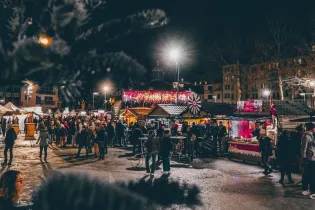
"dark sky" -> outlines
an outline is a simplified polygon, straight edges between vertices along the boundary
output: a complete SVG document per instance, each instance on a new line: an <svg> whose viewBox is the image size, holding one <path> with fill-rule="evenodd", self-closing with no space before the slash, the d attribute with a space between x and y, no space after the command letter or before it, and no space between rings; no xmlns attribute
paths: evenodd
<svg viewBox="0 0 315 210"><path fill-rule="evenodd" d="M198 80L205 77L206 72L208 77L219 70L209 60L209 51L213 42L218 42L222 43L233 38L239 38L247 40L252 40L268 31L267 21L271 17L278 19L289 26L291 30L291 37L299 33L308 37L310 30L310 15L315 12L314 4L309 1L234 1L188 0L169 0L147 1L131 1L129 6L141 9L145 5L155 8L161 8L165 10L170 20L169 24L166 27L146 32L142 34L134 34L121 43L125 44L127 52L135 57L149 69L153 68L155 64L155 60L159 58L158 52L159 44L165 42L168 38L177 37L185 40L190 45L189 50L193 57L192 62L184 66L183 64L181 73L192 80ZM171 72L172 67L166 65L164 68ZM133 39L132 43L128 42Z"/></svg>

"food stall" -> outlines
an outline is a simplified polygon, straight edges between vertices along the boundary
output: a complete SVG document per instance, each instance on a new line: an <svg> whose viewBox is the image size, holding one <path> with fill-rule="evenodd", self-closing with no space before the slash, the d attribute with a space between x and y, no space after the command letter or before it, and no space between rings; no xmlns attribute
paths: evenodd
<svg viewBox="0 0 315 210"><path fill-rule="evenodd" d="M252 136L252 133L256 127L258 123L261 127L265 125L267 134L273 141L273 145L275 144L277 129L273 129L273 126L271 125L269 113L267 109L263 109L263 104L261 100L249 100L245 101L237 101L237 112L233 113L233 117L228 117L229 125L228 133L229 137L228 150L229 159L239 159L245 161L261 163L261 155L259 151L259 143L257 138Z"/></svg>
<svg viewBox="0 0 315 210"><path fill-rule="evenodd" d="M253 117L246 116L248 117L236 117L228 118L231 126L229 130L229 148L228 152L229 156L229 159L239 159L244 161L255 162L260 163L261 157L259 150L259 143L257 138L252 136L252 132L254 131L256 124L260 124L262 126L266 126L267 136L272 139L272 144L275 145L275 136L276 130L272 128L269 117L268 116L264 117Z"/></svg>
<svg viewBox="0 0 315 210"><path fill-rule="evenodd" d="M145 120L147 116L152 110L152 108L142 107L136 107L134 108L127 108L121 111L121 112L119 115L119 119L126 121L129 126L130 123L134 123L133 124L139 120Z"/></svg>
<svg viewBox="0 0 315 210"><path fill-rule="evenodd" d="M275 125L272 124L273 122L269 111L270 107L269 101L263 102L259 100L247 100L249 101L238 102L237 107L238 111L232 115L235 116L228 119L231 123L231 128L229 131L229 159L239 159L245 161L261 163L261 156L259 150L259 143L257 138L251 135L255 127L256 123L266 126L266 130L267 136L271 138L271 142L275 151L279 135L282 130L294 131L295 127L299 124L299 119L303 119L309 115L312 110L303 104L297 102L285 101L279 101L273 100L272 103L276 110L277 115L274 121ZM273 158L275 158L274 153L273 151Z"/></svg>
<svg viewBox="0 0 315 210"><path fill-rule="evenodd" d="M184 106L172 104L158 104L155 108L154 107L150 113L149 113L147 117L150 122L150 120L154 120L157 121L161 126L161 124L165 125L166 128L170 128L173 122L178 120L182 114L186 112L188 108L186 107L188 106Z"/></svg>

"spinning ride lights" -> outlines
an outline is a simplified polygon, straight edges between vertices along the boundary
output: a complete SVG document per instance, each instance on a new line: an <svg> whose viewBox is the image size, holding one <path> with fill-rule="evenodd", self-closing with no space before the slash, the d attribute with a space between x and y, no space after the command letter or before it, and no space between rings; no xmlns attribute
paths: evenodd
<svg viewBox="0 0 315 210"><path fill-rule="evenodd" d="M192 114L196 116L200 111L201 107L201 100L199 96L195 93L193 93L189 96L188 101L188 106L189 110L191 113Z"/></svg>

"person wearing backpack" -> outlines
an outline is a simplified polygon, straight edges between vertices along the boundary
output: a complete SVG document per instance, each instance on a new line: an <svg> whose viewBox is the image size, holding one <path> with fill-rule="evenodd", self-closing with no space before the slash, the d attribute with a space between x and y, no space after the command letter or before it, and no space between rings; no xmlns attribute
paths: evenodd
<svg viewBox="0 0 315 210"><path fill-rule="evenodd" d="M309 195L311 199L315 199L315 140L313 134L314 124L312 123L307 123L305 124L306 132L303 136L301 142L301 153L304 171L302 178L302 190L303 190L302 194L306 196Z"/></svg>
<svg viewBox="0 0 315 210"><path fill-rule="evenodd" d="M7 165L7 155L8 149L10 152L10 159L8 165L10 165L12 164L13 156L13 149L14 143L17 138L16 132L12 126L12 124L8 124L8 129L6 133L5 140L4 158L4 161L3 165Z"/></svg>

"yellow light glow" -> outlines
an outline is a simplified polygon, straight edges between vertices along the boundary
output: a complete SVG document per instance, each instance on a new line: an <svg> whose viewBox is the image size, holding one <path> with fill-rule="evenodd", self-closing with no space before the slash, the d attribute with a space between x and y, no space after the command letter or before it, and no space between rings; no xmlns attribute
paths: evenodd
<svg viewBox="0 0 315 210"><path fill-rule="evenodd" d="M44 35L41 35L39 38L38 43L45 47L50 46L52 41L52 38L49 37Z"/></svg>

